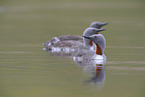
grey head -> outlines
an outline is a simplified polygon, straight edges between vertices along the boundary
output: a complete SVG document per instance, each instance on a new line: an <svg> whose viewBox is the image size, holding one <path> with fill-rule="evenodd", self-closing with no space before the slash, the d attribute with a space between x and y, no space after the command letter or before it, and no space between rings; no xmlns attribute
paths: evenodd
<svg viewBox="0 0 145 97"><path fill-rule="evenodd" d="M107 25L108 23L107 22L103 23L99 22L92 22L90 26L91 27L100 29L101 27Z"/></svg>
<svg viewBox="0 0 145 97"><path fill-rule="evenodd" d="M106 30L104 29L100 29L94 28L88 27L90 28L87 28L84 32L83 36L90 36L94 34L98 34L100 32ZM93 42L89 39L83 38L84 43L84 47L88 49L92 49L93 46Z"/></svg>
<svg viewBox="0 0 145 97"><path fill-rule="evenodd" d="M103 53L104 55L105 45L106 47L106 42L105 37L101 34L93 34L95 35L87 36L83 36L83 37L92 41L96 44L97 48L96 50L96 54L102 55Z"/></svg>
<svg viewBox="0 0 145 97"><path fill-rule="evenodd" d="M83 34L85 36L89 36L95 34L97 34L102 31L107 30L105 29L99 29L90 27L86 29L85 30Z"/></svg>

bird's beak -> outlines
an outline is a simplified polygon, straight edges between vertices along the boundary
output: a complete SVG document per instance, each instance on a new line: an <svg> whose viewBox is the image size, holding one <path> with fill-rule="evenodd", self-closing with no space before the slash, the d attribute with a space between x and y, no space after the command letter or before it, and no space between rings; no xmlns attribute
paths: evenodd
<svg viewBox="0 0 145 97"><path fill-rule="evenodd" d="M102 23L101 26L104 26L108 24L107 21L106 23Z"/></svg>
<svg viewBox="0 0 145 97"><path fill-rule="evenodd" d="M91 38L87 36L81 36L87 39L90 39L91 41Z"/></svg>
<svg viewBox="0 0 145 97"><path fill-rule="evenodd" d="M107 29L97 29L97 33L98 32L106 30Z"/></svg>

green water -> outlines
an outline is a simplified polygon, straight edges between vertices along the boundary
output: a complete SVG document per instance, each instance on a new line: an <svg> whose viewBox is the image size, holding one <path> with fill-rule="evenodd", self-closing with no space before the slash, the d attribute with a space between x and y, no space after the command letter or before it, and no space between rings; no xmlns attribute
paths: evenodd
<svg viewBox="0 0 145 97"><path fill-rule="evenodd" d="M102 1L96 0L45 0L2 0L0 3L0 97L96 97L145 97L145 52L145 40L144 35L145 37L144 29L145 31L145 2L142 0L100 0ZM105 81L103 86L100 90L94 85L83 83L90 78L84 75L83 68L77 66L75 62L71 58L67 58L52 56L46 52L42 50L42 43L57 35L63 35L67 34L82 35L84 29L90 25L93 21L109 22L109 24L105 27L107 30L101 33L105 36L107 42L107 46L105 52L106 57L107 55L107 63L105 66Z"/></svg>

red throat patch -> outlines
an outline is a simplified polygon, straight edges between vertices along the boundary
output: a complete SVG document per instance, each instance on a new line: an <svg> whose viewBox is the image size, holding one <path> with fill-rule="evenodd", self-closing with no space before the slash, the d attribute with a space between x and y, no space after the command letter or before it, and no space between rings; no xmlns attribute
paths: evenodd
<svg viewBox="0 0 145 97"><path fill-rule="evenodd" d="M102 55L102 51L100 47L101 46L95 45L97 46L96 53L96 54L101 55Z"/></svg>
<svg viewBox="0 0 145 97"><path fill-rule="evenodd" d="M89 45L90 43L90 46L93 46L93 43L90 39Z"/></svg>

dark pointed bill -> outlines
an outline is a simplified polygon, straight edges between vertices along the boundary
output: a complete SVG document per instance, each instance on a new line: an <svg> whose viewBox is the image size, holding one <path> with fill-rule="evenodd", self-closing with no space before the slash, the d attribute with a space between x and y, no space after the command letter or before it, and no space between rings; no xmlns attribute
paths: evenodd
<svg viewBox="0 0 145 97"><path fill-rule="evenodd" d="M101 26L104 26L108 24L107 21L106 23L102 23Z"/></svg>
<svg viewBox="0 0 145 97"><path fill-rule="evenodd" d="M90 37L86 36L81 36L87 39L92 39Z"/></svg>
<svg viewBox="0 0 145 97"><path fill-rule="evenodd" d="M97 29L98 32L106 30L107 29Z"/></svg>

